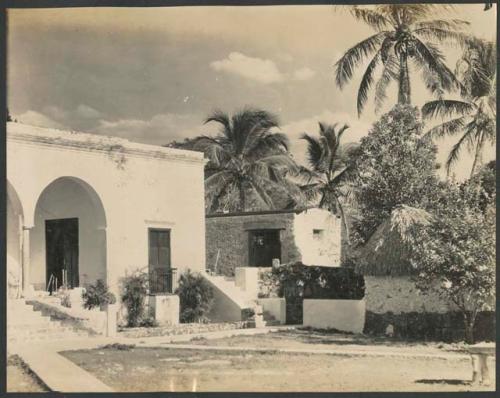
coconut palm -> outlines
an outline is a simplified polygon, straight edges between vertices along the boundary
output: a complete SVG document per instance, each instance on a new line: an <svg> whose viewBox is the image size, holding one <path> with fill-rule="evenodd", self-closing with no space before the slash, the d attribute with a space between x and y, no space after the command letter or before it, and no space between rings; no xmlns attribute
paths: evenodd
<svg viewBox="0 0 500 398"><path fill-rule="evenodd" d="M306 133L303 134L301 138L307 141L307 150L309 169L302 169L302 175L308 179L306 184L301 186L301 190L308 201L314 201L319 199L318 207L327 209L331 212L340 216L346 230L346 236L349 237L349 229L342 201L349 197L349 190L346 184L351 179L353 172L353 162L350 161L357 147L354 144L350 145L342 145L340 141L343 135L349 127L347 124L337 129L337 124L330 125L319 122L319 137L315 137Z"/></svg>
<svg viewBox="0 0 500 398"><path fill-rule="evenodd" d="M466 147L475 154L471 172L472 177L481 163L481 154L487 142L495 143L496 99L496 55L494 43L483 41L479 39L470 39L461 59L457 63L457 74L460 78L465 89L463 99L459 100L443 99L426 103L421 110L424 118L434 118L438 117L450 119L429 130L425 135L434 139L454 135L462 135L450 151L446 164L447 174L458 160L462 149Z"/></svg>
<svg viewBox="0 0 500 398"><path fill-rule="evenodd" d="M351 14L374 29L377 33L360 42L345 52L336 64L336 83L341 90L351 78L355 69L363 64L368 57L372 57L364 73L358 90L357 103L358 114L360 115L368 98L369 91L373 85L376 71L381 67L382 71L375 88L375 103L377 112L386 98L387 87L393 81L398 82L398 104L411 104L410 72L409 65L411 60L421 72L422 78L428 90L434 95L442 95L443 91L458 87L459 83L450 69L446 66L444 57L437 45L445 42L462 43L467 39L462 30L469 22L453 19L429 19L439 9L437 5L419 4L391 4L389 5L380 5L370 8L359 6L349 7Z"/></svg>
<svg viewBox="0 0 500 398"><path fill-rule="evenodd" d="M215 111L206 119L205 123L214 122L220 125L219 133L216 137L204 136L198 137L194 145L195 149L203 150L209 159L206 169L205 183L207 194L207 208L210 213L221 208L222 201L232 201L230 205L232 210L247 211L249 195L256 196L260 203L267 208L275 208L272 194L274 190L284 190L291 196L299 193L299 189L286 178L289 171L296 171L296 165L288 154L289 143L288 139L283 133L272 131L280 126L276 116L263 110L247 108L235 113L232 117L220 111ZM236 202L232 199L237 195Z"/></svg>

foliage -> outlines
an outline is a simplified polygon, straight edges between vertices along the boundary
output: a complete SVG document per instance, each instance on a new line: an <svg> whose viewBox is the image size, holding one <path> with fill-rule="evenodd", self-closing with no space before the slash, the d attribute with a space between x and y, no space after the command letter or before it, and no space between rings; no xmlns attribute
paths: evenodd
<svg viewBox="0 0 500 398"><path fill-rule="evenodd" d="M213 305L214 300L214 296L212 288L206 279L202 275L193 273L189 270L186 271L179 276L179 284L175 294L178 294L180 299L180 319L182 323L203 322L208 321L207 316Z"/></svg>
<svg viewBox="0 0 500 398"><path fill-rule="evenodd" d="M358 300L364 298L364 281L363 277L355 272L353 268L347 267L334 268L330 267L312 266L306 266L299 262L290 264L283 264L278 267L273 267L273 273L280 287L279 296L282 297L291 294L297 297L319 299L349 299Z"/></svg>
<svg viewBox="0 0 500 398"><path fill-rule="evenodd" d="M122 288L121 299L127 310L127 326L132 327L139 327L145 316L145 299L148 292L148 274L139 270L129 275L126 275L122 280Z"/></svg>
<svg viewBox="0 0 500 398"><path fill-rule="evenodd" d="M482 195L481 187L475 180L465 185L450 184L444 192L445 201L437 204L434 214L434 221L430 226L419 228L414 236L413 242L412 263L417 271L415 279L420 290L435 290L444 298L454 303L463 314L466 333L466 342L473 343L473 328L477 315L481 310L488 309L488 304L493 302L495 291L495 217L494 198L490 201L489 211L482 212L479 207L479 202Z"/></svg>
<svg viewBox="0 0 500 398"><path fill-rule="evenodd" d="M302 185L301 189L306 199L310 202L319 199L318 207L327 209L334 214L340 215L347 232L347 236L349 236L349 230L342 202L348 198L349 194L348 183L351 181L353 173L353 159L357 151L357 145L342 145L340 142L343 135L350 126L345 125L337 129L337 125L329 125L319 122L319 139L306 133L302 134L302 139L307 141L307 147L308 161L310 169L304 169L300 172L307 180L306 184Z"/></svg>
<svg viewBox="0 0 500 398"><path fill-rule="evenodd" d="M372 57L364 73L358 90L357 107L360 115L368 98L368 94L373 85L377 69L382 71L375 87L375 103L378 111L386 97L387 88L392 81L398 82L398 104L410 104L410 90L409 61L413 61L417 69L421 71L421 75L426 87L432 94L441 96L444 90L450 90L460 85L453 73L445 64L445 59L437 45L446 42L463 44L468 39L463 30L469 23L455 19L430 19L440 6L428 4L387 4L369 8L362 6L349 7L351 14L377 32L346 51L336 64L336 83L341 90L348 81L352 79L355 68L363 65L368 57Z"/></svg>
<svg viewBox="0 0 500 398"><path fill-rule="evenodd" d="M116 303L116 298L114 294L110 292L107 285L100 279L98 279L95 284L89 285L82 294L84 308L91 309L109 304L113 304Z"/></svg>
<svg viewBox="0 0 500 398"><path fill-rule="evenodd" d="M471 176L475 173L480 161L482 152L487 142L494 144L496 137L496 57L495 44L478 39L470 39L467 44L465 51L457 64L457 74L460 78L464 87L463 100L442 100L427 102L422 109L424 118L445 118L449 120L439 124L428 131L427 135L433 139L456 135L461 135L456 144L451 148L446 164L448 174L453 165L457 163L463 148L467 147L470 152L474 152L474 160L471 171Z"/></svg>
<svg viewBox="0 0 500 398"><path fill-rule="evenodd" d="M271 113L258 109L246 108L230 117L221 111L214 112L204 123L215 122L220 125L220 132L216 137L202 136L197 138L193 148L197 150L202 150L210 160L205 169L205 183L207 195L207 212L219 211L223 209L233 211L244 211L248 209L249 196L256 197L263 208L272 209L276 207L272 197L273 190L285 192L290 198L299 195L299 189L287 179L287 174L296 170L296 165L289 155L288 150L289 143L287 138L284 134L273 131L280 126L277 117Z"/></svg>
<svg viewBox="0 0 500 398"><path fill-rule="evenodd" d="M360 217L353 222L353 230L351 234L351 238L356 246L365 243L379 225L390 217L391 211L397 206L405 205L414 208L429 209L436 199L439 184L435 172L436 147L427 139L422 137L422 130L423 126L420 120L418 110L410 106L397 105L388 113L384 115L374 125L368 136L362 138L356 163L358 188L356 192L357 211Z"/></svg>

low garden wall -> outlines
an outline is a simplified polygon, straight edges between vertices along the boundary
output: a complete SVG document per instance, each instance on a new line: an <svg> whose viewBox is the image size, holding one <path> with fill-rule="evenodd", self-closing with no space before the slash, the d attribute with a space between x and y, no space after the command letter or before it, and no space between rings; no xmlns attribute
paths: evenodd
<svg viewBox="0 0 500 398"><path fill-rule="evenodd" d="M142 327L136 328L121 328L118 335L129 338L134 338L158 336L168 336L193 334L229 330L243 329L247 327L247 321L240 321L238 322L212 323L200 323L180 324L175 326L161 327L154 327L146 328Z"/></svg>
<svg viewBox="0 0 500 398"><path fill-rule="evenodd" d="M303 325L309 327L324 329L335 329L341 331L356 333L362 333L365 322L365 300L339 300L317 299L303 299Z"/></svg>
<svg viewBox="0 0 500 398"><path fill-rule="evenodd" d="M424 294L419 291L409 277L369 276L365 276L365 286L366 316L364 333L375 335L391 334L395 337L407 339L444 341L448 342L464 339L464 324L462 314L452 305L448 303L436 294ZM487 311L479 313L476 323L474 335L477 341L495 341L495 311Z"/></svg>

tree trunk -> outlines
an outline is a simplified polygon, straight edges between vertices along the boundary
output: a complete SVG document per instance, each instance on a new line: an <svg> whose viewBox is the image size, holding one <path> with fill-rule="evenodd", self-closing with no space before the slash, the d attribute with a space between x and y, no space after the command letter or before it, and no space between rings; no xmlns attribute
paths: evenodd
<svg viewBox="0 0 500 398"><path fill-rule="evenodd" d="M481 136L478 141L476 146L474 159L471 171L470 178L471 176L472 178L475 173L477 168L480 166L481 162L482 149L483 145L482 140L482 136Z"/></svg>
<svg viewBox="0 0 500 398"><path fill-rule="evenodd" d="M473 332L475 321L474 317L475 318L472 314L464 313L464 317L465 335L465 342L468 344L473 344L474 342L474 332Z"/></svg>
<svg viewBox="0 0 500 398"><path fill-rule="evenodd" d="M400 54L399 77L398 100L398 104L406 105L411 103L410 94L410 85L408 65L407 59L407 55L403 50Z"/></svg>

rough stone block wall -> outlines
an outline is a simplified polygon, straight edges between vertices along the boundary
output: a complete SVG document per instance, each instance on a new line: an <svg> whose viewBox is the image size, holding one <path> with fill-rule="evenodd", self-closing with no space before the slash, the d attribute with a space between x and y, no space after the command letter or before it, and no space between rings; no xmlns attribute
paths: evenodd
<svg viewBox="0 0 500 398"><path fill-rule="evenodd" d="M365 276L365 289L366 313L364 333L375 335L384 335L389 325L392 325L394 337L406 339L444 341L448 342L464 340L464 326L462 314L452 305L446 302L436 294L423 294L417 290L414 283L410 281L408 277L377 277ZM495 312L486 311L479 313L476 323L474 333L476 341L495 341Z"/></svg>
<svg viewBox="0 0 500 398"><path fill-rule="evenodd" d="M385 277L365 276L365 290L366 310L376 313L382 313L391 312L396 314L404 312L424 312L445 313L454 309L445 301L436 294L425 294L418 291L414 283L407 277Z"/></svg>
<svg viewBox="0 0 500 398"><path fill-rule="evenodd" d="M273 225L284 228L281 232L281 247L282 263L300 261L301 257L298 249L295 244L293 228L293 221L296 213L290 213L260 214L208 217L206 219L206 265L208 269L214 270L218 250L220 250L216 273L228 276L234 276L234 269L237 267L243 267L248 266L249 234L245 224L249 223L256 224L260 222L267 228L273 228Z"/></svg>

